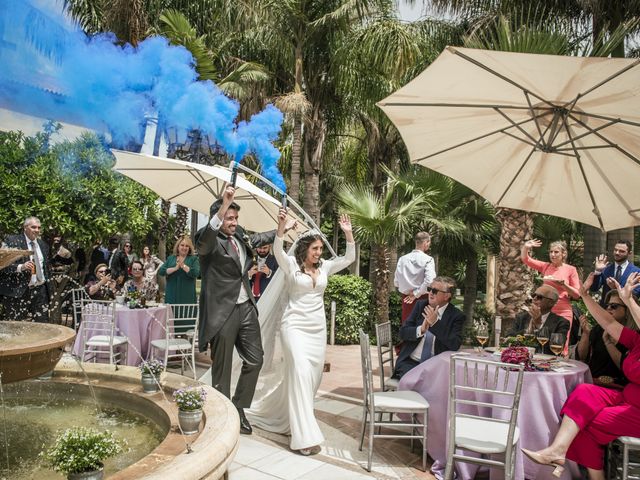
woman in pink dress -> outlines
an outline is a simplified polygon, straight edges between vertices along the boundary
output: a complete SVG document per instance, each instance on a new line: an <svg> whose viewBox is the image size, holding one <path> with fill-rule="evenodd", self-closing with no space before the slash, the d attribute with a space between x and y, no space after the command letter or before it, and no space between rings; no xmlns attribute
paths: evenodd
<svg viewBox="0 0 640 480"><path fill-rule="evenodd" d="M622 391L607 388L590 384L580 384L569 396L560 413L564 416L559 430L550 446L537 452L522 449L524 454L538 464L555 466L554 476L561 476L566 457L588 468L590 480L605 480L604 465L604 447L619 436L638 436L640 432L640 334L619 323L589 295L589 288L594 280L592 272L579 291L589 311L598 323L613 340L622 344L629 349L621 364L622 371L629 381ZM631 313L636 324L640 325L640 307L632 295L633 288L640 284L640 275L632 272L623 289L614 279L610 279L610 286L617 289L621 298Z"/></svg>
<svg viewBox="0 0 640 480"><path fill-rule="evenodd" d="M556 241L551 243L549 249L549 256L550 262L546 262L534 259L530 255L531 249L540 247L543 243L537 239L533 239L524 243L521 250L521 259L523 263L529 267L538 271L543 275L543 282L553 287L558 291L559 297L557 302L552 309L552 312L567 319L570 324L570 331L573 318L573 314L571 304L571 299L578 299L580 296L579 292L580 284L579 276L575 267L565 263L567 255L566 243L562 241ZM566 354L568 347L568 338L564 353Z"/></svg>

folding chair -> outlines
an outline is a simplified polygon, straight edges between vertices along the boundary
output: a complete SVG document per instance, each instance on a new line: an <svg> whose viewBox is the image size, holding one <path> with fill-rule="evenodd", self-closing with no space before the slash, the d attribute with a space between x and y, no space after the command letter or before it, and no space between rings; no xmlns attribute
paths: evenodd
<svg viewBox="0 0 640 480"><path fill-rule="evenodd" d="M199 306L198 304L175 304L170 306L172 310L172 316L173 320L167 318L166 331L166 335L164 339L153 340L151 343L151 357L156 358L156 349L164 352L163 362L166 370L169 359L180 359L181 363L181 374L184 374L185 361L192 370L193 378L196 379L195 356L197 341Z"/></svg>
<svg viewBox="0 0 640 480"><path fill-rule="evenodd" d="M380 383L382 391L392 391L397 389L399 381L391 376L393 373L395 364L394 359L394 347L392 339L391 326L390 322L381 323L376 325L376 338L378 358L379 368ZM385 365L388 364L390 368L390 373L388 377L385 373Z"/></svg>
<svg viewBox="0 0 640 480"><path fill-rule="evenodd" d="M128 339L126 336L116 335L116 305L115 301L99 301L88 299L81 299L82 323L82 352L81 361L86 362L88 355L95 363L99 356L108 355L109 360L109 364L126 364L128 349ZM127 346L122 354L122 346Z"/></svg>
<svg viewBox="0 0 640 480"><path fill-rule="evenodd" d="M426 472L427 448L427 430L429 402L418 393L413 391L400 391L374 392L371 355L370 351L369 336L360 329L360 339L364 396L363 414L360 445L359 450L363 448L365 433L368 425L369 438L367 471L371 471L374 438L407 438L411 440L411 448L413 452L414 439L422 439L422 467ZM392 414L387 422L382 419L384 413L406 414L411 417L411 422L400 420L392 420ZM410 429L408 433L401 432L403 431L382 433L381 427L406 427ZM420 424L418 417L419 413L423 416ZM375 420L377 415L380 420ZM378 426L378 433L375 432Z"/></svg>
<svg viewBox="0 0 640 480"><path fill-rule="evenodd" d="M515 466L516 445L519 439L519 430L516 424L523 378L524 365L516 365L455 354L451 356L450 371L447 463L444 480L451 480L454 474L455 462L471 463L504 469L506 480L512 480ZM480 457L470 456L455 452L457 448L479 453ZM504 461L493 459L491 455L504 455Z"/></svg>
<svg viewBox="0 0 640 480"><path fill-rule="evenodd" d="M82 300L88 300L90 299L88 294L84 288L71 289L72 308L73 328L77 331L79 327L81 319L82 313Z"/></svg>
<svg viewBox="0 0 640 480"><path fill-rule="evenodd" d="M613 479L632 480L640 480L640 453L640 438L626 436L622 436L609 444L608 451L608 461L607 478L613 480ZM635 457L632 456L635 451Z"/></svg>

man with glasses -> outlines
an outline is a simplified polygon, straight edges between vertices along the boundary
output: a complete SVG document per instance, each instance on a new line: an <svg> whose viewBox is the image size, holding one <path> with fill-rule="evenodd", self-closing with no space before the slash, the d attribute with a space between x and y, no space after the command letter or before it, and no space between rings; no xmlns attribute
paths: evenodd
<svg viewBox="0 0 640 480"><path fill-rule="evenodd" d="M600 304L604 306L606 297L611 288L608 283L608 278L615 278L623 288L626 283L627 279L632 272L640 272L640 268L629 261L629 256L633 260L631 243L627 240L618 240L614 246L613 252L614 262L609 264L606 254L602 254L597 257L594 262L595 268L594 272L595 276L590 291L594 292L601 291ZM640 286L634 290L634 295L640 296Z"/></svg>
<svg viewBox="0 0 640 480"><path fill-rule="evenodd" d="M556 289L549 285L544 284L537 288L532 296L532 303L529 307L529 312L522 312L516 315L515 321L510 330L506 336L512 336L528 334L534 334L544 326L547 330L549 335L555 333L559 333L563 335L565 339L570 327L569 321L551 311L558 299L558 293ZM543 349L543 353L548 354L552 354L548 342Z"/></svg>
<svg viewBox="0 0 640 480"><path fill-rule="evenodd" d="M443 276L436 276L428 289L428 299L417 301L411 314L400 330L399 334L404 343L397 360L393 378L400 378L410 370L428 359L445 351L457 351L462 343L462 336L465 314L452 304L451 300L456 287L454 279Z"/></svg>

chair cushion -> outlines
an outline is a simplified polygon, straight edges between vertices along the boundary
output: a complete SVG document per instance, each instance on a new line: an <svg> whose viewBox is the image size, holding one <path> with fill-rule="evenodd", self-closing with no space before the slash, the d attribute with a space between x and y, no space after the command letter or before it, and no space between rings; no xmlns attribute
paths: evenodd
<svg viewBox="0 0 640 480"><path fill-rule="evenodd" d="M90 338L85 344L89 346L109 346L110 341L110 337L106 335L97 335ZM119 345L123 344L128 343L128 338L121 336L113 336L113 345Z"/></svg>
<svg viewBox="0 0 640 480"><path fill-rule="evenodd" d="M622 436L617 439L622 443L631 446L640 448L640 438L633 437L627 436Z"/></svg>
<svg viewBox="0 0 640 480"><path fill-rule="evenodd" d="M174 339L170 339L168 343L166 339L152 341L151 344L153 347L163 350L188 350L192 349L192 343L185 339L178 338ZM169 347L167 348L167 342Z"/></svg>
<svg viewBox="0 0 640 480"><path fill-rule="evenodd" d="M398 379L392 378L388 377L390 378L385 378L384 385L385 383L385 388L388 390L396 390L398 389L399 381Z"/></svg>
<svg viewBox="0 0 640 480"><path fill-rule="evenodd" d="M413 391L391 391L387 392L375 392L374 397L375 411L395 412L412 411L429 408L429 404L427 400L418 393Z"/></svg>
<svg viewBox="0 0 640 480"><path fill-rule="evenodd" d="M461 417L456 417L456 431L455 442L457 447L471 450L481 453L501 453L506 451L506 446L509 424L493 421L489 419L480 419ZM516 426L513 439L513 445L517 444L519 437L519 428Z"/></svg>

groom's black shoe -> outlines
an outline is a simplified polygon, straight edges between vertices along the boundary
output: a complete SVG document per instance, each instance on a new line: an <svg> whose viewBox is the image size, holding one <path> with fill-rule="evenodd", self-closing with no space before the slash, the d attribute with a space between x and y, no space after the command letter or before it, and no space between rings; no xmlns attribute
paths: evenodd
<svg viewBox="0 0 640 480"><path fill-rule="evenodd" d="M252 429L251 425L246 417L242 408L237 408L238 413L240 418L240 433L243 434L248 435L252 434Z"/></svg>

